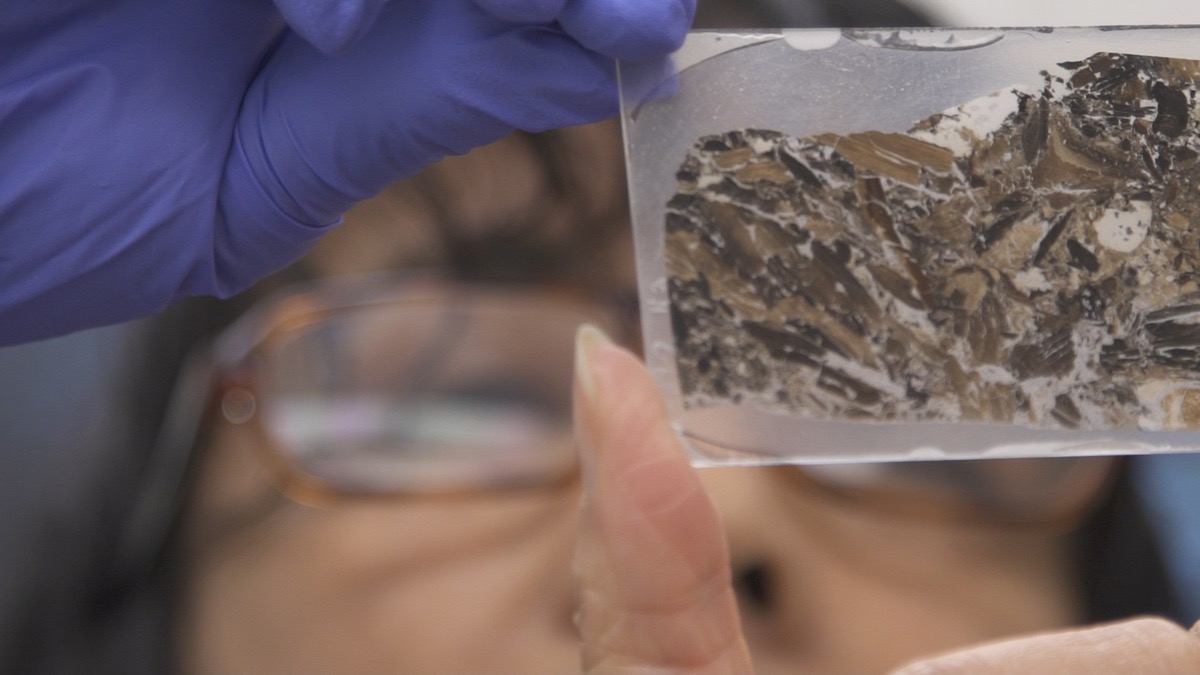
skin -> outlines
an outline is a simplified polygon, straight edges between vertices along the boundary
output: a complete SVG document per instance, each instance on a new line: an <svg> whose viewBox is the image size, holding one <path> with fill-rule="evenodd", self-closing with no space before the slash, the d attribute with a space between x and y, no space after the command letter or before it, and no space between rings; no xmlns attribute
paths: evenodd
<svg viewBox="0 0 1200 675"><path fill-rule="evenodd" d="M880 673L931 653L1076 624L1079 617L1066 541L1059 533L1001 530L923 521L848 506L801 489L784 469L693 469L670 429L657 392L637 357L587 330L577 352L576 423L582 470L576 481L518 492L388 500L350 500L314 507L283 499L260 459L263 440L253 424L235 425L214 417L183 526L183 555L189 562L179 613L180 661L188 672L521 673L609 672L751 672L755 672ZM309 260L319 274L330 276L401 266L439 264L444 255L417 185L403 183L360 208ZM445 163L425 176L453 195L451 220L474 235L486 234L489 213L523 214L546 208L532 158L517 146L502 143ZM621 197L620 152L611 124L572 131L568 143L581 159L566 170L589 178L583 209L594 214ZM590 267L571 270L592 289L627 290L634 284L628 239L620 238L589 256ZM569 237L572 218L566 217L547 237Z"/></svg>

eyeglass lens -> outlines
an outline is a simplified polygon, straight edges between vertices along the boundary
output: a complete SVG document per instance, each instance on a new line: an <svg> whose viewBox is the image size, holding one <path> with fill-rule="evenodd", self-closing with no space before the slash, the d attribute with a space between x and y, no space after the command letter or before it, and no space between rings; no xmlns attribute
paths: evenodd
<svg viewBox="0 0 1200 675"><path fill-rule="evenodd" d="M359 492L432 491L490 487L512 487L542 482L569 472L576 462L571 444L570 396L574 335L579 324L597 319L585 306L545 299L493 295L422 304L383 304L358 307L299 330L271 349L259 403L267 431L292 463L336 489Z"/></svg>

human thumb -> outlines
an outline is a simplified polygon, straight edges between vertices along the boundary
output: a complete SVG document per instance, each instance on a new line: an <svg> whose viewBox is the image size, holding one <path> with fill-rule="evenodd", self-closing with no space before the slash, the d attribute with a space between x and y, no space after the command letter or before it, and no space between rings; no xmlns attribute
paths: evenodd
<svg viewBox="0 0 1200 675"><path fill-rule="evenodd" d="M581 328L577 341L575 399L576 431L584 472L585 492L576 562L581 601L578 625L581 635L585 672L749 673L751 668L748 650L741 632L725 537L716 511L670 425L666 410L648 373L632 354L613 345L596 328Z"/></svg>

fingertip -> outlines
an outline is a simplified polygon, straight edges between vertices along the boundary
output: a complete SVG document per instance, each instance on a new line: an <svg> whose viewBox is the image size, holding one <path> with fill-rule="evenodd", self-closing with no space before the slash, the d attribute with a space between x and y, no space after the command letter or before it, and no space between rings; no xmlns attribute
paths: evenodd
<svg viewBox="0 0 1200 675"><path fill-rule="evenodd" d="M613 58L634 61L652 60L669 54L680 47L691 25L695 11L695 0L586 0L567 4L559 17L560 25L573 37L586 47Z"/></svg>
<svg viewBox="0 0 1200 675"><path fill-rule="evenodd" d="M638 446L647 441L649 435L666 422L667 414L656 385L644 366L634 354L616 344L596 326L584 325L577 331L575 360L576 382L576 421L583 438L581 450L599 452L599 445L628 445L627 440Z"/></svg>
<svg viewBox="0 0 1200 675"><path fill-rule="evenodd" d="M497 19L511 23L525 23L532 24L553 22L564 9L567 0L475 0L477 6Z"/></svg>
<svg viewBox="0 0 1200 675"><path fill-rule="evenodd" d="M359 40L371 27L382 9L385 0L275 0L275 4L292 30L318 50L326 54L338 54Z"/></svg>
<svg viewBox="0 0 1200 675"><path fill-rule="evenodd" d="M574 406L576 441L585 495L590 496L593 490L599 457L605 400L612 386L611 366L607 361L613 357L612 352L620 350L601 329L591 324L583 324L576 331L575 356L575 399Z"/></svg>
<svg viewBox="0 0 1200 675"><path fill-rule="evenodd" d="M582 324L577 331L575 347L575 375L585 400L589 402L594 401L596 396L596 385L593 365L597 351L613 344L612 340L599 328L591 324Z"/></svg>

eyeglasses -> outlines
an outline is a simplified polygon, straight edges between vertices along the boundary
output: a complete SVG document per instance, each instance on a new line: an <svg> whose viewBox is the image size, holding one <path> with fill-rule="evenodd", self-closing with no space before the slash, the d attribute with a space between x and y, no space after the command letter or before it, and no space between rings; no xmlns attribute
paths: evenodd
<svg viewBox="0 0 1200 675"><path fill-rule="evenodd" d="M259 436L259 445L284 494L304 503L322 503L338 497L481 492L543 486L572 479L576 469L569 407L575 330L584 322L596 323L620 341L632 342L632 303L562 291L466 284L412 275L318 284L285 292L258 305L222 333L209 349L191 360L179 380L146 483L128 527L126 557L134 561L153 559L144 548L160 546L178 504L180 486L207 412L214 409ZM1006 525L1073 524L1087 510L1112 472L1113 460L1105 458L1015 459L783 467L808 489L859 505L917 517Z"/></svg>
<svg viewBox="0 0 1200 675"><path fill-rule="evenodd" d="M297 500L311 503L342 495L422 494L504 490L541 485L573 477L576 464L571 425L570 396L575 331L583 323L594 323L617 335L623 324L618 303L561 291L516 287L499 287L413 279L317 288L291 293L270 302L228 330L215 347L220 410L231 422L251 425L284 492Z"/></svg>
<svg viewBox="0 0 1200 675"><path fill-rule="evenodd" d="M625 329L614 304L543 290L412 281L303 291L271 303L243 329L235 327L217 351L224 353L221 406L226 418L237 423L256 421L267 455L286 494L308 502L336 495L420 494L501 490L542 485L572 477L576 464L571 438L570 392L575 329L586 321L614 330ZM922 518L1008 525L1061 525L1075 522L1110 476L1112 460L1103 458L1055 458L825 465L789 469L814 491L888 512Z"/></svg>
<svg viewBox="0 0 1200 675"><path fill-rule="evenodd" d="M507 490L548 484L572 477L576 466L571 427L570 394L575 330L584 322L594 323L614 334L630 333L629 307L611 299L532 287L463 284L429 277L406 276L317 284L266 300L224 332L215 343L208 379L215 383L220 412L231 422L250 426L284 493L310 504L335 497ZM831 497L917 517L1008 524L1068 522L1086 508L1111 473L1112 460L1101 458L1054 458L855 464L788 467L797 480Z"/></svg>
<svg viewBox="0 0 1200 675"><path fill-rule="evenodd" d="M598 296L561 288L464 284L420 273L318 282L288 289L259 303L183 363L149 464L124 526L115 563L118 573L135 580L156 566L165 552L172 524L182 511L183 485L213 411L257 434L257 446L284 494L306 504L324 503L339 497L452 494L546 486L574 479L576 458L571 438L570 394L575 330L584 322L596 324L619 341L631 342L636 304L621 296Z"/></svg>

